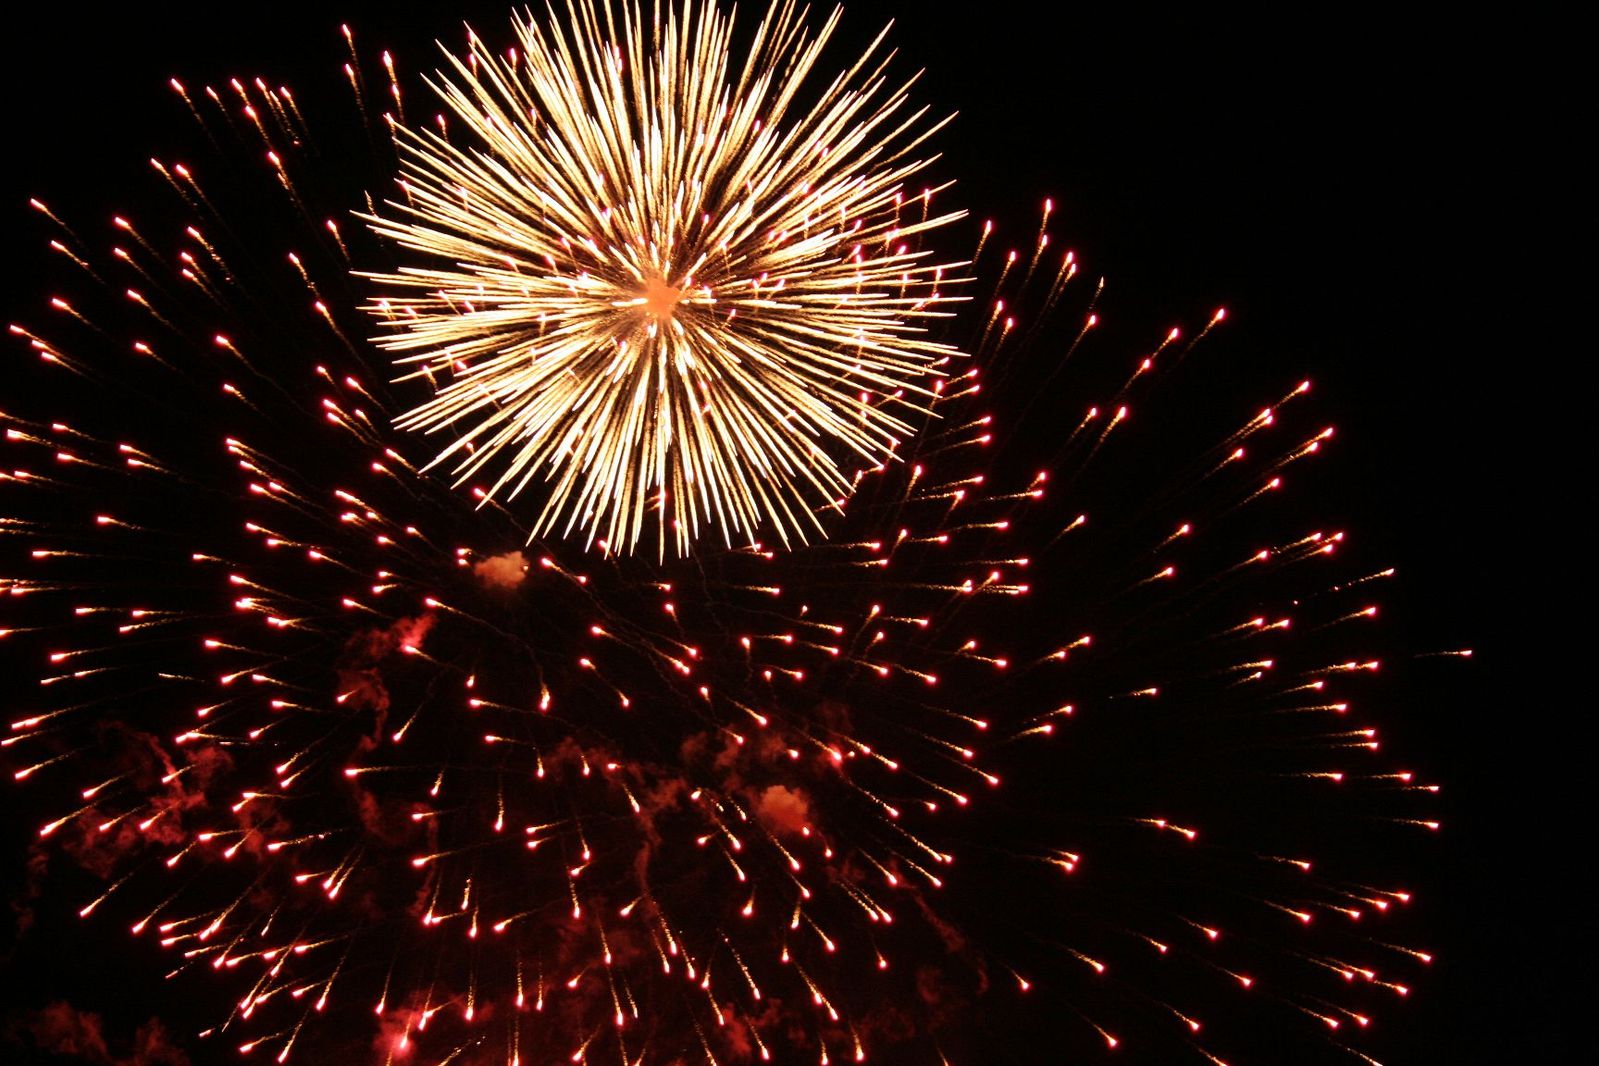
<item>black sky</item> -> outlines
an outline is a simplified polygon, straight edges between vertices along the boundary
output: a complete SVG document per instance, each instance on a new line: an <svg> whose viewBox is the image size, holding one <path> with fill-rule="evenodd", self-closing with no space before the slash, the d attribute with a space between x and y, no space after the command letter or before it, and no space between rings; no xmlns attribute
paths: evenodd
<svg viewBox="0 0 1599 1066"><path fill-rule="evenodd" d="M847 35L862 39L889 15L907 67L928 70L918 98L960 117L941 142L962 203L1025 232L1045 195L1057 203L1057 232L1110 287L1106 315L1141 325L1148 340L1226 304L1235 322L1221 341L1252 365L1302 368L1346 411L1330 484L1341 494L1334 508L1402 570L1403 641L1412 647L1476 647L1469 680L1416 707L1393 731L1448 789L1449 832L1416 857L1440 959L1434 982L1389 1023L1411 1026L1393 1063L1575 1062L1594 1039L1578 1037L1578 996L1596 985L1569 960L1594 947L1574 856L1593 836L1576 830L1580 747L1593 700L1573 697L1574 660L1551 611L1557 599L1581 604L1582 538L1567 525L1592 479L1581 469L1561 489L1547 487L1577 455L1556 451L1552 432L1592 341L1573 347L1557 335L1561 235L1592 219L1562 201L1574 179L1557 75L1532 63L1538 27L1323 8L1282 9L1262 18L1225 10L1171 15L1121 6L1035 14L1030 5L985 1L946 15L915 5L848 4ZM106 174L132 173L186 118L164 83L174 73L192 82L260 72L277 81L336 89L345 19L370 49L390 45L411 70L431 64L430 36L455 40L457 17L497 28L499 7L294 3L264 5L176 4L93 14L61 3L32 11L0 68L7 166L0 178L0 234L23 295L30 264L43 254L24 202L36 193L86 215L123 206ZM1591 136L1591 92L1581 112Z"/></svg>

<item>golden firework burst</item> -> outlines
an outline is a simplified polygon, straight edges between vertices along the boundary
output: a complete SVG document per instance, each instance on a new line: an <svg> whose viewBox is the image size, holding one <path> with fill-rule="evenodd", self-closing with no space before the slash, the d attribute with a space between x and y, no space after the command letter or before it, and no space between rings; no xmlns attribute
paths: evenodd
<svg viewBox="0 0 1599 1066"><path fill-rule="evenodd" d="M708 2L687 2L662 17L593 0L570 0L568 28L518 19L516 51L492 55L475 38L434 82L451 115L438 129L402 129L402 194L371 226L423 260L372 276L384 290L372 307L386 328L379 342L434 393L401 417L400 426L453 437L432 462L449 466L459 483L482 475L485 498L511 498L536 484L535 533L579 534L614 551L632 552L655 531L658 552L684 553L709 530L731 545L768 528L787 545L825 532L820 516L849 498L853 469L889 461L953 349L928 337L928 319L946 314L953 269L919 246L920 235L960 216L930 211L931 190L908 191L906 182L930 161L918 150L940 125L908 101L910 82L889 81L882 34L846 72L817 87L807 80L840 15L812 30L791 2L773 7L745 44L736 38L733 19Z"/></svg>

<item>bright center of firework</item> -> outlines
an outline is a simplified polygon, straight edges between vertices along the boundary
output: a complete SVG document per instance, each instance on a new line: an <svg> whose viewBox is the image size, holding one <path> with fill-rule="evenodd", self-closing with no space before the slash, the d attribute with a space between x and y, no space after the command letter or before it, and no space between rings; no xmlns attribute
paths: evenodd
<svg viewBox="0 0 1599 1066"><path fill-rule="evenodd" d="M833 23L809 32L794 5L773 5L748 57L731 51L731 19L711 0L695 0L652 29L647 18L574 17L594 40L567 41L560 29L524 20L512 59L482 50L479 40L440 77L460 141L426 127L398 127L405 194L368 222L415 257L374 278L385 291L370 307L386 332L380 342L433 391L398 418L401 428L448 436L429 466L449 463L455 483L506 500L532 486L535 536L576 534L626 555L651 538L660 557L717 530L728 546L761 535L788 547L822 535L856 488L856 469L885 463L914 431L957 351L930 335L960 274L920 246L922 235L959 216L929 214L926 197L906 198L923 132L907 121L906 86L865 75L884 57L864 59L847 75L802 91ZM609 11L605 4L574 0L576 12Z"/></svg>
<svg viewBox="0 0 1599 1066"><path fill-rule="evenodd" d="M650 277L645 281L642 293L642 312L652 318L663 320L670 319L683 297L683 290L672 286L661 277Z"/></svg>

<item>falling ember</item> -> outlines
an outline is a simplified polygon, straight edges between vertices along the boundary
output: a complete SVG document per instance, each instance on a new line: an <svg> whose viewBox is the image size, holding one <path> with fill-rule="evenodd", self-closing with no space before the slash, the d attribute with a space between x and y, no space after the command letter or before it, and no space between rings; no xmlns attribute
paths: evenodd
<svg viewBox="0 0 1599 1066"><path fill-rule="evenodd" d="M332 143L285 89L250 79L175 91L205 135L256 169L151 163L171 202L156 220L118 214L110 253L37 204L67 287L13 335L55 385L5 400L0 636L26 682L0 748L42 867L74 865L95 885L65 911L74 929L160 941L175 990L225 988L227 1046L278 1061L562 1062L935 1061L953 1047L1234 1058L1225 1012L1286 1011L1314 1047L1381 1028L1432 956L1403 942L1409 892L1339 843L1386 833L1406 849L1438 827L1434 784L1387 764L1377 742L1386 672L1371 570L1344 566L1344 536L1277 511L1323 461L1326 420L1298 379L1263 381L1248 408L1183 411L1210 434L1197 452L1167 440L1171 402L1223 314L1119 348L1044 219L1018 241L985 225L971 257L945 251L948 189L912 187L928 132L877 47L837 76L818 57L837 16L814 29L786 4L747 28L696 2L666 13L577 2L518 25L516 48L497 52L471 32L428 98L397 52L372 62L349 31L350 143L379 142L374 168L331 166L311 146ZM994 289L981 308L947 321L967 272ZM364 230L340 208L388 187ZM296 297L257 313L286 277ZM445 434L442 456L405 427Z"/></svg>

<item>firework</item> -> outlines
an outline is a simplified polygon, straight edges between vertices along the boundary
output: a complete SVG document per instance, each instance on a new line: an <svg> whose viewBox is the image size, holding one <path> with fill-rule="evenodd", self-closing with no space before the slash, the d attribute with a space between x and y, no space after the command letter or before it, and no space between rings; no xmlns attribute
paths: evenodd
<svg viewBox="0 0 1599 1066"><path fill-rule="evenodd" d="M834 453L871 464L890 458L950 349L926 338L921 325L951 299L939 291L944 271L914 241L957 216L906 219L904 183L920 171L921 112L910 113L905 88L887 89L874 46L845 74L816 89L812 72L840 12L811 36L790 3L774 8L759 25L742 61L734 60L732 19L710 6L686 6L653 25L632 5L617 12L581 1L565 13L570 24L519 22L512 58L486 53L476 41L438 85L450 121L437 130L400 128L404 195L373 226L422 258L375 277L385 293L375 307L393 331L380 343L438 391L399 419L400 428L447 432L452 439L432 463L449 463L462 484L492 468L486 497L514 497L541 479L534 534L577 529L628 552L655 526L658 551L682 551L712 528L729 544L746 542L764 527L785 545L823 531L817 509L841 506L851 487Z"/></svg>
<svg viewBox="0 0 1599 1066"><path fill-rule="evenodd" d="M217 142L242 139L258 171L211 183L205 163L154 162L176 205L112 223L113 249L37 204L70 279L44 324L14 326L49 376L5 412L6 650L28 673L3 749L58 876L84 870L98 882L73 908L102 935L160 942L173 985L218 1008L203 1025L208 1042L283 1061L644 1062L992 1061L1054 1060L1094 1047L1216 1062L1298 1041L1301 1059L1342 1061L1429 959L1394 921L1410 892L1361 853L1376 834L1428 834L1432 785L1384 764L1366 695L1379 678L1374 600L1390 572L1345 561L1347 537L1279 501L1335 439L1299 380L1263 384L1261 406L1207 412L1201 426L1161 417L1156 389L1182 387L1221 312L1128 355L1099 341L1098 299L1044 224L1017 247L983 229L969 258L993 293L946 349L929 348L927 395L898 409L909 431L892 452L839 466L849 504L826 520L829 539L792 552L760 541L651 564L599 535L592 549L547 539L485 483L441 484L397 422L435 397L426 379L399 381L365 341L366 276L401 277L409 255L346 220L386 171L315 173L312 128L288 89L242 81L179 93ZM937 214L918 189L880 223L907 233ZM488 48L474 43L457 78L491 69ZM382 68L398 129L402 78ZM627 38L584 17L572 34ZM352 58L358 98L381 97Z"/></svg>

